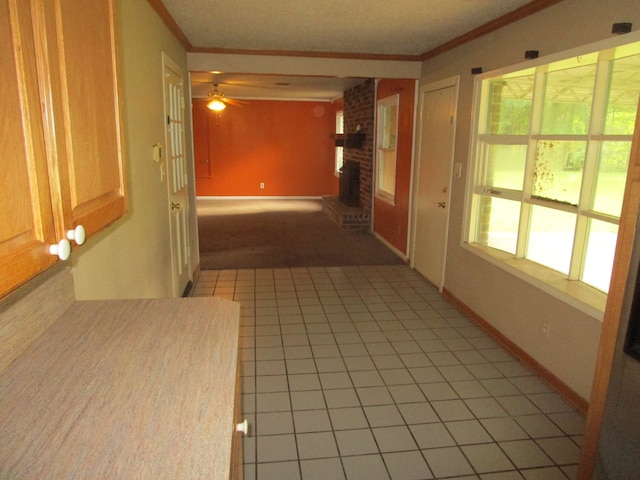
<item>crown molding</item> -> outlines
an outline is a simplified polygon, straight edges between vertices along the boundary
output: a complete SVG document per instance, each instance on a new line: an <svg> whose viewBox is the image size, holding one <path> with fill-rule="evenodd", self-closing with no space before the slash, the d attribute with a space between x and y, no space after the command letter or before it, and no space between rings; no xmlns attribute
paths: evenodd
<svg viewBox="0 0 640 480"><path fill-rule="evenodd" d="M270 56L276 56L365 60L406 61L423 61L434 57L459 46L472 41L508 25L514 23L549 7L559 3L564 0L534 0L510 12L480 26L437 47L418 55L356 53L300 51L278 50L260 50L206 47L193 46L177 23L163 4L161 0L147 0L169 29L188 52L201 53Z"/></svg>

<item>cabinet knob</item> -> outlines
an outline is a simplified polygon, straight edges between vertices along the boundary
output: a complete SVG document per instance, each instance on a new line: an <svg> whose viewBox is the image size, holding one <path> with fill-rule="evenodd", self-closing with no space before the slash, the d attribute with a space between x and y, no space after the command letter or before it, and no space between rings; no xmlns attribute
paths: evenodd
<svg viewBox="0 0 640 480"><path fill-rule="evenodd" d="M68 230L66 235L68 240L73 241L78 245L82 245L86 239L86 233L85 229L82 225L78 225L74 230Z"/></svg>
<svg viewBox="0 0 640 480"><path fill-rule="evenodd" d="M68 259L70 255L71 251L71 247L70 243L68 239L61 239L58 244L54 244L49 246L49 253L52 255L57 255L59 259L64 261Z"/></svg>
<svg viewBox="0 0 640 480"><path fill-rule="evenodd" d="M171 202L171 210L180 210L181 208L181 207L180 203L177 203Z"/></svg>
<svg viewBox="0 0 640 480"><path fill-rule="evenodd" d="M249 426L248 421L246 418L243 422L237 424L236 427L236 432L240 432L244 435L248 435Z"/></svg>

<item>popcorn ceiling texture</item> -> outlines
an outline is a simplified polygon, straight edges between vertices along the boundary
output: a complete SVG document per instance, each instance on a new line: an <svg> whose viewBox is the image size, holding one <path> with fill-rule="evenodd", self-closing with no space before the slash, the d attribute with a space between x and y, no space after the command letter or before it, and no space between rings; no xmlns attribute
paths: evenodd
<svg viewBox="0 0 640 480"><path fill-rule="evenodd" d="M406 55L419 55L496 18L527 4L531 0L376 0L365 2L350 0L298 0L294 1L260 0L219 0L215 2L204 0L162 0L164 4L193 46L234 49L381 54Z"/></svg>

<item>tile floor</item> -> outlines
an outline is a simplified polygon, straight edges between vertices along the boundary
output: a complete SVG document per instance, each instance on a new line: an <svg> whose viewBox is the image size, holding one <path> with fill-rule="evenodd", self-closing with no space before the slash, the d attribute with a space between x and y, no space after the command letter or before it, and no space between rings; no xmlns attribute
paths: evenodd
<svg viewBox="0 0 640 480"><path fill-rule="evenodd" d="M404 266L375 266L203 271L191 294L195 296L215 295L237 300L241 305L241 356L243 363L243 409L253 428L243 444L246 480L420 480L425 479L540 480L571 479L575 476L585 419L410 269Z"/></svg>

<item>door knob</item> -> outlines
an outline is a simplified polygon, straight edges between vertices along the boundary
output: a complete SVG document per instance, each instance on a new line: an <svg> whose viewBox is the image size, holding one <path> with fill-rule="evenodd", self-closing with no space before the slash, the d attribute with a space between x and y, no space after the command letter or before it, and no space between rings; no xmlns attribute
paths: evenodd
<svg viewBox="0 0 640 480"><path fill-rule="evenodd" d="M181 209L181 205L178 203L171 202L171 210L179 210Z"/></svg>
<svg viewBox="0 0 640 480"><path fill-rule="evenodd" d="M73 241L78 245L82 245L85 242L86 236L85 228L81 225L78 225L74 230L68 230L66 235L68 240Z"/></svg>
<svg viewBox="0 0 640 480"><path fill-rule="evenodd" d="M446 202L437 202L436 205L438 208L443 208L443 210L446 206Z"/></svg>
<svg viewBox="0 0 640 480"><path fill-rule="evenodd" d="M69 240L65 238L65 239L60 240L58 244L54 244L49 246L49 253L52 255L56 255L60 260L64 261L68 259L70 255L71 251L71 246Z"/></svg>
<svg viewBox="0 0 640 480"><path fill-rule="evenodd" d="M236 432L242 433L242 434L246 436L248 434L249 428L248 420L246 418L243 422L236 424Z"/></svg>

